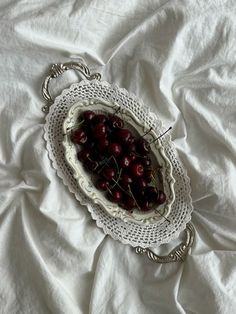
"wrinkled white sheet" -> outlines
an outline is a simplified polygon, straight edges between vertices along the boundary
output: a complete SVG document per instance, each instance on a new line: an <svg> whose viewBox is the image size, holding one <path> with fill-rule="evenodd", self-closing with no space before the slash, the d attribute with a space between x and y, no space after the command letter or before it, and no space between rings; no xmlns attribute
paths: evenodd
<svg viewBox="0 0 236 314"><path fill-rule="evenodd" d="M232 314L236 312L236 159L236 2L220 0L128 1L123 0L79 1L72 0L64 1L51 0L39 1L10 1L0 0L0 7L0 179L0 314L92 313L147 314L151 313L172 314L184 313L193 314ZM131 248L104 236L91 219L87 211L69 193L55 173L48 159L43 138L44 116L42 112L41 84L50 63L75 60L80 54L93 69L101 72L105 80L116 83L137 95L161 117L166 127L173 125L172 135L180 157L188 171L191 180L194 209L193 222L196 228L196 241L191 254L184 264L157 265L142 256L137 256ZM69 72L51 86L54 95L79 78L74 74Z"/></svg>

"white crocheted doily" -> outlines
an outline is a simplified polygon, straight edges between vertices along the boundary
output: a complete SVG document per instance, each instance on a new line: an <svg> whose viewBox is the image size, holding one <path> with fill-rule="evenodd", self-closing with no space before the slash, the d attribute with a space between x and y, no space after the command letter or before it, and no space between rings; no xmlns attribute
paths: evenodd
<svg viewBox="0 0 236 314"><path fill-rule="evenodd" d="M175 179L175 200L172 206L171 212L168 218L169 222L165 220L161 223L146 225L140 225L130 222L126 223L117 218L112 217L97 205L91 203L89 199L78 189L77 183L72 174L72 171L65 161L62 143L63 137L62 126L65 118L70 107L80 99L101 98L105 100L118 103L121 106L125 106L139 116L146 126L155 129L157 134L161 134L164 130L161 122L154 113L150 112L149 108L145 107L141 101L124 89L108 83L104 81L93 80L93 81L84 80L79 83L74 84L68 89L63 90L62 94L56 98L46 118L44 138L45 137L48 154L57 173L64 183L80 202L81 204L86 205L92 217L96 222L97 226L103 229L104 233L109 235L114 239L130 245L134 247L139 246L144 248L151 247L156 247L161 244L169 242L178 236L180 232L186 228L186 224L190 221L193 208L190 193L190 183L186 172L177 156L175 148L168 134L161 139L166 154L173 166L173 175Z"/></svg>

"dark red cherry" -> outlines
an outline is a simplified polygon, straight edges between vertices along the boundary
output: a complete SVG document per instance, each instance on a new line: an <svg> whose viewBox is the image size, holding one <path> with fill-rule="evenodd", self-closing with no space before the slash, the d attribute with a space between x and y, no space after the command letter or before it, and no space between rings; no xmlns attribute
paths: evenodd
<svg viewBox="0 0 236 314"><path fill-rule="evenodd" d="M121 168L125 168L129 167L129 164L130 166L132 160L131 159L129 156L123 156L119 161L119 165Z"/></svg>
<svg viewBox="0 0 236 314"><path fill-rule="evenodd" d="M85 165L87 169L93 172L96 172L94 171L98 170L99 165L98 162L90 159L88 159L85 161Z"/></svg>
<svg viewBox="0 0 236 314"><path fill-rule="evenodd" d="M158 204L162 204L165 203L166 199L166 196L164 192L160 190L159 190L157 194L157 196L156 200Z"/></svg>
<svg viewBox="0 0 236 314"><path fill-rule="evenodd" d="M114 178L116 173L115 174L115 170L111 167L105 167L102 172L103 176L109 181L110 181Z"/></svg>
<svg viewBox="0 0 236 314"><path fill-rule="evenodd" d="M129 140L129 139L132 135L130 131L127 129L118 129L115 134L115 138L121 143L123 144L127 144Z"/></svg>
<svg viewBox="0 0 236 314"><path fill-rule="evenodd" d="M147 186L145 189L145 198L150 201L155 202L157 199L157 189L155 187L151 186Z"/></svg>
<svg viewBox="0 0 236 314"><path fill-rule="evenodd" d="M77 155L79 160L83 162L86 160L91 158L91 151L89 149L85 148L83 149L79 152L78 151L78 155Z"/></svg>
<svg viewBox="0 0 236 314"><path fill-rule="evenodd" d="M127 188L128 186L132 184L133 180L132 179L129 175L125 174L122 174L120 179L119 183L123 188Z"/></svg>
<svg viewBox="0 0 236 314"><path fill-rule="evenodd" d="M91 111L84 111L82 117L83 115L83 119L86 121L91 121L95 116L96 115L95 112Z"/></svg>
<svg viewBox="0 0 236 314"><path fill-rule="evenodd" d="M117 157L121 155L122 151L122 146L120 144L116 143L111 143L108 148L109 153L115 157Z"/></svg>
<svg viewBox="0 0 236 314"><path fill-rule="evenodd" d="M106 127L104 123L99 123L95 125L93 129L93 136L96 138L102 138L106 136Z"/></svg>
<svg viewBox="0 0 236 314"><path fill-rule="evenodd" d="M143 138L142 137L138 139L136 143L137 145L137 152L141 154L146 155L149 153L150 153L150 146L148 142Z"/></svg>
<svg viewBox="0 0 236 314"><path fill-rule="evenodd" d="M99 179L96 183L96 188L100 190L105 191L109 188L109 184L110 185L108 181L106 180Z"/></svg>
<svg viewBox="0 0 236 314"><path fill-rule="evenodd" d="M141 177L144 173L144 168L142 164L140 163L133 163L135 164L131 165L131 175L134 177Z"/></svg>
<svg viewBox="0 0 236 314"><path fill-rule="evenodd" d="M121 128L123 128L124 124L123 120L117 116L113 115L112 115L108 117L110 118L109 119L108 122L110 127L114 129Z"/></svg>
<svg viewBox="0 0 236 314"><path fill-rule="evenodd" d="M120 203L122 199L122 195L123 196L121 191L117 189L116 189L112 191L111 199L113 202Z"/></svg>
<svg viewBox="0 0 236 314"><path fill-rule="evenodd" d="M108 139L104 137L105 138L100 138L97 143L96 148L97 146L98 151L103 152L107 149L110 143Z"/></svg>
<svg viewBox="0 0 236 314"><path fill-rule="evenodd" d="M87 138L87 133L81 128L79 129L78 129L72 132L71 138L72 142L76 143L77 144L83 144L87 142L88 136Z"/></svg>
<svg viewBox="0 0 236 314"><path fill-rule="evenodd" d="M136 184L138 188L142 190L146 188L148 183L147 182L144 178L140 177L142 178L138 178L136 181Z"/></svg>
<svg viewBox="0 0 236 314"><path fill-rule="evenodd" d="M132 161L136 160L137 157L135 153L133 152L132 151L129 155L129 156L131 160Z"/></svg>
<svg viewBox="0 0 236 314"><path fill-rule="evenodd" d="M142 200L140 201L139 202L139 206L141 211L145 211L145 212L150 210L152 206L151 202L150 202L146 200Z"/></svg>
<svg viewBox="0 0 236 314"><path fill-rule="evenodd" d="M149 183L153 180L152 179L153 176L151 168L146 168L148 169L145 169L144 173L143 177L144 175L145 180Z"/></svg>
<svg viewBox="0 0 236 314"><path fill-rule="evenodd" d="M151 165L151 159L148 157L142 159L142 164L146 167L150 167Z"/></svg>
<svg viewBox="0 0 236 314"><path fill-rule="evenodd" d="M104 123L102 124L106 123L107 119L106 115L102 114L96 114L98 115L94 116L93 121L93 123L97 124L100 123Z"/></svg>
<svg viewBox="0 0 236 314"><path fill-rule="evenodd" d="M127 146L127 150L130 154L130 152L135 152L136 150L136 146L134 142L133 143L129 143Z"/></svg>
<svg viewBox="0 0 236 314"><path fill-rule="evenodd" d="M131 135L128 139L128 145L131 145L135 143L135 139L134 136Z"/></svg>
<svg viewBox="0 0 236 314"><path fill-rule="evenodd" d="M126 196L128 197L125 197L124 201L124 205L125 209L130 210L135 209L133 208L137 207L135 200L131 197L130 196Z"/></svg>

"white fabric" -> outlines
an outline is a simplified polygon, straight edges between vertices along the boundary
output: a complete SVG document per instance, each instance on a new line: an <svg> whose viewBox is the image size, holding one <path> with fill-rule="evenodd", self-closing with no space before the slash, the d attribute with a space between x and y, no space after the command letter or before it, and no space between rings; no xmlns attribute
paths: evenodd
<svg viewBox="0 0 236 314"><path fill-rule="evenodd" d="M106 0L100 1L55 1L11 1L1 0L0 5L0 82L0 162L0 312L5 314L52 313L120 313L138 314L149 313L174 314L179 313L216 314L235 313L236 249L235 229L236 225L235 191L236 181L235 159L236 153L235 101L236 89L236 34L236 1L217 0L129 1ZM173 125L172 138L191 179L194 210L193 221L197 232L196 241L190 256L184 264L158 265L141 256L136 255L131 248L105 236L92 220L85 208L79 204L65 187L52 168L46 152L43 137L44 116L41 111L43 103L40 90L42 79L51 63L68 61L80 55L109 82L113 82L135 94L155 111L166 126ZM51 86L54 95L79 78L70 72Z"/></svg>

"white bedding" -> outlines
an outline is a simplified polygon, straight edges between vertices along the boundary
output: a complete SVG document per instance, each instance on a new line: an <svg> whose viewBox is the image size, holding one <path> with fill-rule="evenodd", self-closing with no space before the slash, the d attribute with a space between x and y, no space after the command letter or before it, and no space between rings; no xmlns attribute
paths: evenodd
<svg viewBox="0 0 236 314"><path fill-rule="evenodd" d="M231 314L236 313L236 123L236 2L223 0L143 1L134 0L68 1L10 1L0 0L0 9L0 176L0 314L74 314L79 313L104 314L149 314L153 313L168 314ZM87 211L71 195L53 170L47 155L43 138L44 116L40 109L44 103L41 94L41 83L50 64L75 60L78 56L82 57L92 69L101 72L104 79L117 84L136 94L159 115L166 127L173 126L172 138L191 180L194 211L192 220L196 229L196 242L186 262L181 264L158 265L141 256L136 255L131 248L107 237L98 229ZM55 96L64 88L80 78L71 72L52 84L52 92Z"/></svg>

